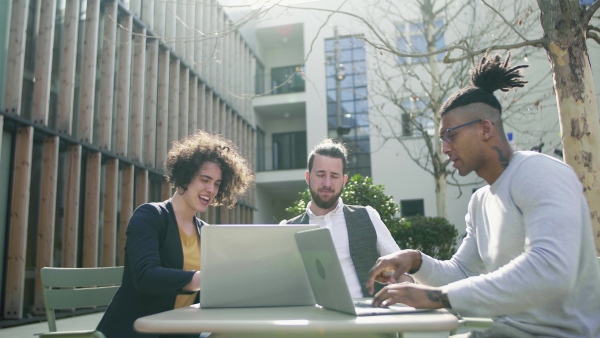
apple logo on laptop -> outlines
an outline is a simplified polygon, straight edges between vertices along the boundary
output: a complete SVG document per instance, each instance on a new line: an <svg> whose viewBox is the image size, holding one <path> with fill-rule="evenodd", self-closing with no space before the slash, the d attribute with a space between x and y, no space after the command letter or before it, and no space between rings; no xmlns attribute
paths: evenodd
<svg viewBox="0 0 600 338"><path fill-rule="evenodd" d="M323 266L323 265L319 259L316 259L316 264L317 270L319 274L322 279L325 279L325 270Z"/></svg>

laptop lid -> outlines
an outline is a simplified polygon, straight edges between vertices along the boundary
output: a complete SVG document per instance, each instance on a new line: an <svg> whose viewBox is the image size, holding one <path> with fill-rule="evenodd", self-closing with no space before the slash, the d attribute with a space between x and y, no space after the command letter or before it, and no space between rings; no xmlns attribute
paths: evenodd
<svg viewBox="0 0 600 338"><path fill-rule="evenodd" d="M351 314L360 315L394 314L401 313L428 311L424 309L417 309L400 304L394 305L387 308L370 307L371 298L362 298L358 300L353 300L350 293L330 232L328 228L319 228L299 232L295 234L296 240L317 305L318 304L326 308Z"/></svg>
<svg viewBox="0 0 600 338"><path fill-rule="evenodd" d="M276 225L272 224L256 225L206 225L201 228L201 281L200 304L202 308L219 307L297 306L302 305L314 305L315 301L294 236L295 232L316 228L316 225Z"/></svg>

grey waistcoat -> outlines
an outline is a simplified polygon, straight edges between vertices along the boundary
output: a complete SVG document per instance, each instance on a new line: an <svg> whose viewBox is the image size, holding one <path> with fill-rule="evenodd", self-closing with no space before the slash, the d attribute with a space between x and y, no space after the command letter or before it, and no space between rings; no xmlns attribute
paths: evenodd
<svg viewBox="0 0 600 338"><path fill-rule="evenodd" d="M361 285L362 292L364 297L371 296L365 285L368 279L368 273L380 256L377 247L377 235L373 224L365 207L359 206L344 205L343 210L347 228L350 254L357 276ZM306 212L298 216L287 221L288 224L309 224L309 217ZM375 286L375 293L383 287L377 283Z"/></svg>

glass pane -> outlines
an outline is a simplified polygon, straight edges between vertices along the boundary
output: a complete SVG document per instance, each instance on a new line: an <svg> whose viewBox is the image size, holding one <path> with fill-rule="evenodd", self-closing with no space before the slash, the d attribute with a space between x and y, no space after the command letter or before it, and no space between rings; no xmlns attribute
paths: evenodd
<svg viewBox="0 0 600 338"><path fill-rule="evenodd" d="M335 102L336 100L336 94L335 85L332 90L328 90L327 93L327 101L330 102Z"/></svg>
<svg viewBox="0 0 600 338"><path fill-rule="evenodd" d="M353 77L355 78L354 85L357 87L366 86L367 84L367 78L365 73L361 73L363 74L357 74Z"/></svg>
<svg viewBox="0 0 600 338"><path fill-rule="evenodd" d="M364 49L354 49L353 52L353 60L365 60L366 54Z"/></svg>
<svg viewBox="0 0 600 338"><path fill-rule="evenodd" d="M365 87L358 87L360 88L355 88L354 93L355 97L360 100L361 99L366 99L367 97L367 91Z"/></svg>
<svg viewBox="0 0 600 338"><path fill-rule="evenodd" d="M356 107L355 105L356 110L354 111L359 112L368 112L368 101L366 100L358 100L354 102L356 102Z"/></svg>
<svg viewBox="0 0 600 338"><path fill-rule="evenodd" d="M354 92L351 88L349 89L345 89L341 90L341 97L342 101L345 101L354 100Z"/></svg>
<svg viewBox="0 0 600 338"><path fill-rule="evenodd" d="M342 50L340 54L340 63L347 63L352 61L352 50Z"/></svg>
<svg viewBox="0 0 600 338"><path fill-rule="evenodd" d="M344 79L340 82L341 88L348 88L353 86L354 75L349 75L347 74Z"/></svg>
<svg viewBox="0 0 600 338"><path fill-rule="evenodd" d="M334 48L334 39L328 39L326 40L325 41L325 51L328 52L333 52Z"/></svg>

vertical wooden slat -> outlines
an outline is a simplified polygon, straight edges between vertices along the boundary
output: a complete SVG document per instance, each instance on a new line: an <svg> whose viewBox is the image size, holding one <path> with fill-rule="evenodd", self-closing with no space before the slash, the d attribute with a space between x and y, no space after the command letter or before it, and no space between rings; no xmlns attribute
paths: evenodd
<svg viewBox="0 0 600 338"><path fill-rule="evenodd" d="M189 108L189 70L187 67L181 70L180 78L179 99L179 117L178 138L181 139L187 136L188 132Z"/></svg>
<svg viewBox="0 0 600 338"><path fill-rule="evenodd" d="M177 59L172 59L169 70L170 74L169 85L170 90L169 93L169 104L168 108L169 112L168 139L168 149L171 149L172 143L178 140L179 136L178 128L179 126L179 105L180 65L180 61Z"/></svg>
<svg viewBox="0 0 600 338"><path fill-rule="evenodd" d="M4 304L4 318L9 319L22 319L25 276L26 250L27 240L28 220L30 192L32 148L33 138L33 127L18 127L15 144L15 155L13 169L13 182L11 200L11 206L9 224L9 229L6 271L5 295Z"/></svg>
<svg viewBox="0 0 600 338"><path fill-rule="evenodd" d="M141 4L141 20L145 23L149 29L154 31L154 20L155 16L154 13L155 7L154 0L143 0Z"/></svg>
<svg viewBox="0 0 600 338"><path fill-rule="evenodd" d="M165 38L165 27L166 13L167 9L165 1L154 1L155 8L154 9L154 25L153 29L158 38Z"/></svg>
<svg viewBox="0 0 600 338"><path fill-rule="evenodd" d="M211 9L212 5L210 0L206 1L202 1L203 7L203 18L202 23L203 27L202 32L204 33L204 37L202 40L202 72L205 83L211 83L212 80L210 76L210 62L213 48L212 43L213 40L209 38L211 35L212 30L211 27Z"/></svg>
<svg viewBox="0 0 600 338"><path fill-rule="evenodd" d="M175 2L166 1L165 22L165 42L174 52L175 48L176 27L177 19L177 3Z"/></svg>
<svg viewBox="0 0 600 338"><path fill-rule="evenodd" d="M217 74L218 63L216 61L219 56L218 45L218 39L210 39L211 43L211 56L208 63L210 71L210 80L209 84L211 84L215 93L218 91ZM215 36L218 31L217 24L217 18L218 16L217 11L218 5L217 0L210 0L211 5L210 16L210 23L211 27L210 32L211 36Z"/></svg>
<svg viewBox="0 0 600 338"><path fill-rule="evenodd" d="M77 49L72 47L77 45L77 40L79 20L79 12L80 0L66 0L64 22L62 36L62 42L59 71L60 90L58 98L58 102L57 111L58 111L57 130L64 134L70 135L72 127L73 103L75 80L76 57Z"/></svg>
<svg viewBox="0 0 600 338"><path fill-rule="evenodd" d="M162 170L164 160L166 159L168 146L169 106L169 74L170 52L165 49L159 51L159 58L157 96L157 117L156 150L155 167L160 170Z"/></svg>
<svg viewBox="0 0 600 338"><path fill-rule="evenodd" d="M92 143L92 138L94 111L95 88L97 55L100 6L100 0L88 0L87 5L84 42L83 57L81 73L81 94L79 112L79 128L78 139L83 142Z"/></svg>
<svg viewBox="0 0 600 338"><path fill-rule="evenodd" d="M68 147L67 154L67 161L65 177L66 181L64 213L64 220L62 246L62 267L76 268L77 264L78 236L80 190L82 148L80 145L76 145Z"/></svg>
<svg viewBox="0 0 600 338"><path fill-rule="evenodd" d="M235 117L235 113L233 109L230 109L228 115L227 126L228 132L228 138L231 139L233 138L233 122Z"/></svg>
<svg viewBox="0 0 600 338"><path fill-rule="evenodd" d="M135 200L134 209L148 201L148 170L138 169L135 173Z"/></svg>
<svg viewBox="0 0 600 338"><path fill-rule="evenodd" d="M114 148L117 155L127 157L128 153L128 145L130 110L129 102L130 98L131 64L132 25L133 17L129 15L124 15L119 17L119 35L118 77L117 84L117 93L115 143Z"/></svg>
<svg viewBox="0 0 600 338"><path fill-rule="evenodd" d="M223 80L222 76L223 62L223 41L222 28L223 22L222 9L217 3L216 8L215 17L216 39L216 50L215 59L213 65L215 69L215 79L212 83L221 97L223 97Z"/></svg>
<svg viewBox="0 0 600 338"><path fill-rule="evenodd" d="M42 151L42 161L41 184L38 225L38 230L36 258L36 280L34 306L34 313L41 314L45 313L44 304L43 289L39 272L42 267L47 267L54 266L53 262L54 246L55 220L57 186L58 150L59 140L58 136L54 136L45 138Z"/></svg>
<svg viewBox="0 0 600 338"><path fill-rule="evenodd" d="M134 166L128 164L123 166L121 173L121 200L120 209L119 232L119 265L124 265L125 263L124 251L126 242L126 229L133 212L134 196Z"/></svg>
<svg viewBox="0 0 600 338"><path fill-rule="evenodd" d="M129 0L129 9L133 14L139 18L140 18L141 12L141 6L142 0Z"/></svg>
<svg viewBox="0 0 600 338"><path fill-rule="evenodd" d="M83 252L82 267L98 267L98 250L99 228L99 205L98 201L100 196L101 153L97 152L93 152L87 155L86 172L84 218L83 231L84 235L83 242Z"/></svg>
<svg viewBox="0 0 600 338"><path fill-rule="evenodd" d="M204 36L203 23L204 19L203 14L204 16L204 0L199 2L195 2L195 6L194 11L195 11L194 32L194 62L192 62L193 68L202 78L204 77L203 70L203 48L202 50Z"/></svg>
<svg viewBox="0 0 600 338"><path fill-rule="evenodd" d="M218 209L218 210L220 214L220 218L221 224L228 224L230 223L228 215L228 208L224 206L220 206Z"/></svg>
<svg viewBox="0 0 600 338"><path fill-rule="evenodd" d="M229 41L230 45L229 52L229 77L227 89L228 87L231 93L229 99L229 103L235 110L235 103L237 92L236 94L234 90L235 76L236 76L235 69L235 50L236 36L235 32L229 33Z"/></svg>
<svg viewBox="0 0 600 338"><path fill-rule="evenodd" d="M222 133L225 138L227 138L227 106L225 105L225 101L221 101L221 106L219 110L219 116L221 119L221 123L219 123L221 126L221 135Z"/></svg>
<svg viewBox="0 0 600 338"><path fill-rule="evenodd" d="M136 31L133 39L134 43L133 48L133 66L131 104L130 147L129 157L132 160L143 164L142 153L143 131L144 101L145 77L146 47L146 29L142 28Z"/></svg>
<svg viewBox="0 0 600 338"><path fill-rule="evenodd" d="M230 90L228 78L229 74L228 68L230 64L231 59L230 58L229 43L230 33L228 33L229 22L226 15L225 11L222 11L222 29L223 33L222 42L222 62L221 66L222 70L222 81L221 79L223 89L222 93L224 101L230 101Z"/></svg>
<svg viewBox="0 0 600 338"><path fill-rule="evenodd" d="M163 201L169 199L172 195L172 189L170 183L166 180L164 180L161 184L161 198Z"/></svg>
<svg viewBox="0 0 600 338"><path fill-rule="evenodd" d="M205 113L205 130L208 132L213 132L212 125L213 127L213 102L212 104L213 99L213 95L212 91L208 90L206 93L205 100L205 108L206 106Z"/></svg>
<svg viewBox="0 0 600 338"><path fill-rule="evenodd" d="M53 55L52 51L54 39L55 22L56 0L48 0L40 3L40 18L38 35L36 53L35 76L32 110L33 121L40 124L47 125L48 117L51 80L52 60Z"/></svg>
<svg viewBox="0 0 600 338"><path fill-rule="evenodd" d="M4 99L4 108L8 111L20 115L21 113L21 100L23 84L24 62L26 43L26 33L29 8L29 0L12 0L11 11L11 18L6 59L6 64L5 83L10 85L5 86Z"/></svg>
<svg viewBox="0 0 600 338"><path fill-rule="evenodd" d="M236 73L241 75L243 71L242 56L242 49L243 41L239 32L237 31L235 32L236 40L236 49L235 53L236 61ZM234 82L237 96L236 103L236 110L238 114L241 113L241 107L243 100L242 83L243 82L239 80Z"/></svg>
<svg viewBox="0 0 600 338"><path fill-rule="evenodd" d="M117 1L106 1L104 8L104 26L102 50L102 61L100 77L100 88L98 106L99 104L98 121L98 145L100 149L111 150L113 108L114 90L115 57L117 22Z"/></svg>
<svg viewBox="0 0 600 338"><path fill-rule="evenodd" d="M198 129L205 130L206 110L205 97L206 99L206 86L204 83L200 83L198 86Z"/></svg>
<svg viewBox="0 0 600 338"><path fill-rule="evenodd" d="M148 51L146 87L146 97L144 129L144 163L150 167L155 166L156 145L157 127L157 96L158 74L158 58L159 48L157 39L150 39L148 42Z"/></svg>
<svg viewBox="0 0 600 338"><path fill-rule="evenodd" d="M198 117L198 79L195 75L190 77L189 86L189 112L188 117L189 115L188 128L188 136L194 133L198 127L197 119Z"/></svg>
<svg viewBox="0 0 600 338"><path fill-rule="evenodd" d="M213 101L212 113L213 117L213 125L212 129L214 133L219 133L220 131L220 99L218 96L214 96Z"/></svg>
<svg viewBox="0 0 600 338"><path fill-rule="evenodd" d="M118 159L107 159L105 166L105 176L104 199L104 216L102 248L102 266L107 267L115 266L117 250L116 244L117 228L117 213L118 189L119 161Z"/></svg>
<svg viewBox="0 0 600 338"><path fill-rule="evenodd" d="M186 25L185 30L185 58L186 62L190 67L194 68L194 60L195 46L194 42L195 14L196 14L194 1L190 1L185 3L185 7L186 15L182 18Z"/></svg>
<svg viewBox="0 0 600 338"><path fill-rule="evenodd" d="M185 53L186 46L185 42L186 38L186 27L183 25L186 21L186 13L187 7L186 2L182 1L177 1L172 5L176 7L176 13L177 17L175 26L176 28L175 32L176 36L175 49L176 54L183 60L185 60L186 51Z"/></svg>

